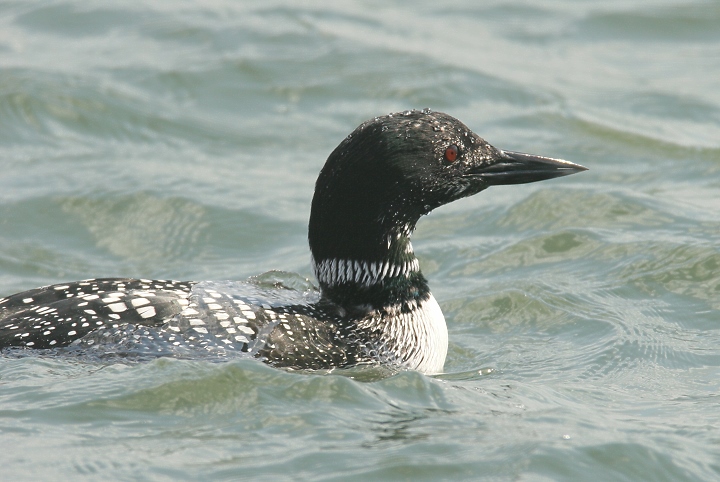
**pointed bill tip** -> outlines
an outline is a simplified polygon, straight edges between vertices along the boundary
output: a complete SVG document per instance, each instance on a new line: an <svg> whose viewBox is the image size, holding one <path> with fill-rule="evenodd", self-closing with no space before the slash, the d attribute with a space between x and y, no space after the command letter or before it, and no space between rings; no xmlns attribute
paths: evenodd
<svg viewBox="0 0 720 482"><path fill-rule="evenodd" d="M588 170L587 167L565 160L517 152L500 150L500 158L494 163L479 170L476 174L490 185L499 185L529 183L565 176Z"/></svg>

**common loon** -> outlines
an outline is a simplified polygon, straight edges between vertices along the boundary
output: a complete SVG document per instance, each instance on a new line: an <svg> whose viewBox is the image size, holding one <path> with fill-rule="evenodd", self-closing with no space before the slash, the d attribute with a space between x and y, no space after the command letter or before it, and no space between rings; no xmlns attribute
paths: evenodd
<svg viewBox="0 0 720 482"><path fill-rule="evenodd" d="M409 239L420 217L440 206L477 193L493 185L528 183L577 173L587 168L567 161L496 149L452 116L423 109L391 114L364 122L332 151L317 179L309 223L309 239L312 267L321 290L308 294L284 288L269 289L247 282L188 282L134 279L93 279L38 288L0 299L0 349L98 350L100 354L183 356L202 350L221 355L241 352L275 366L297 369L329 369L373 362L433 374L443 370L448 344L446 321L422 274Z"/></svg>

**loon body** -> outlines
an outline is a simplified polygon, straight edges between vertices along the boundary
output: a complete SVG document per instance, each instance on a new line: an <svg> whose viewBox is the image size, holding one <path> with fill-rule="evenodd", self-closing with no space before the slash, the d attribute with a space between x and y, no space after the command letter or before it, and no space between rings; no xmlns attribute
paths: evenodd
<svg viewBox="0 0 720 482"><path fill-rule="evenodd" d="M585 171L584 167L566 161L496 149L450 115L426 110L391 114L364 122L331 153L318 178L311 209L309 236L313 270L321 290L305 293L281 287L272 289L248 282L187 282L133 279L95 279L48 286L0 298L0 349L94 350L99 354L183 356L202 350L223 356L235 353L255 357L275 366L303 369L324 369L376 362L435 374L443 369L448 343L445 319L422 274L409 239L419 218L437 207L477 193L492 185L528 183Z"/></svg>

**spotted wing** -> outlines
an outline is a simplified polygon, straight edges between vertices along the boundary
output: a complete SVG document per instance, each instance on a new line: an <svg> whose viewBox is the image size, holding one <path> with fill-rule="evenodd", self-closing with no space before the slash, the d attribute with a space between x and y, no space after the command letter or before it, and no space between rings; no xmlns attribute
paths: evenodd
<svg viewBox="0 0 720 482"><path fill-rule="evenodd" d="M187 298L194 283L159 280L117 279L91 279L82 281L48 286L19 293L0 300L0 348L10 347L51 348L66 346L101 328L116 328L125 324L148 326L158 326L181 311L187 304Z"/></svg>
<svg viewBox="0 0 720 482"><path fill-rule="evenodd" d="M231 351L240 352L262 359L271 365L307 369L321 369L348 365L352 358L347 349L346 341L340 339L336 313L323 310L318 303L319 292L301 292L276 286L271 289L265 288L246 282L222 282L201 282L193 287L188 306L179 315L168 321L162 330L168 341L179 348L201 348L215 354L225 354Z"/></svg>
<svg viewBox="0 0 720 482"><path fill-rule="evenodd" d="M73 351L101 356L159 356L194 357L200 354L213 357L242 356L258 357L273 365L297 368L326 368L344 366L354 360L340 334L337 315L318 307L319 293L279 288L266 288L245 282L187 282L122 279L96 279L39 288L0 299L0 348L15 347L42 349L68 347Z"/></svg>

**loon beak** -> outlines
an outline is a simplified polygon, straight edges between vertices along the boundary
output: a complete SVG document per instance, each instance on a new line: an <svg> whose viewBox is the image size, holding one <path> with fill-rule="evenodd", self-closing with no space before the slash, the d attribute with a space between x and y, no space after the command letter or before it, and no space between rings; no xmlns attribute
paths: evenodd
<svg viewBox="0 0 720 482"><path fill-rule="evenodd" d="M516 152L499 150L500 158L491 165L478 169L474 174L490 185L503 185L528 183L560 177L587 170L588 168L568 161Z"/></svg>

